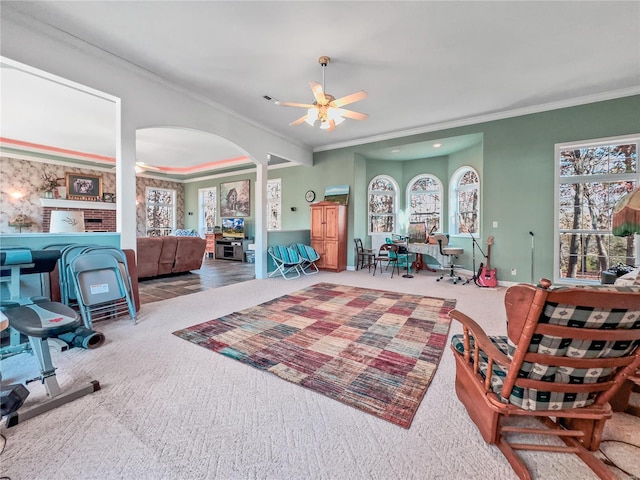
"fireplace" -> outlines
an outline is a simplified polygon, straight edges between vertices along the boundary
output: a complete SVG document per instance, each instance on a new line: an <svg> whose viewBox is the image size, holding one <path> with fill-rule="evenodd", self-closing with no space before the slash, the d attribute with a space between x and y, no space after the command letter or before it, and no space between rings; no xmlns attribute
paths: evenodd
<svg viewBox="0 0 640 480"><path fill-rule="evenodd" d="M84 230L87 232L116 232L116 204L103 202L91 202L70 200L54 199L41 199L41 204L43 208L43 219L42 224L43 232L49 232L51 219L51 213L53 210L74 211L84 211Z"/></svg>

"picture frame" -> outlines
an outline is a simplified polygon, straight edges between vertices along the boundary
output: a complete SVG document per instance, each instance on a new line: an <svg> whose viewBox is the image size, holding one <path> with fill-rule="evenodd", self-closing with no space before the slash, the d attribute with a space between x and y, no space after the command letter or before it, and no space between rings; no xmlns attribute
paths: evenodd
<svg viewBox="0 0 640 480"><path fill-rule="evenodd" d="M102 201L106 203L114 203L116 202L115 195L116 194L112 193L105 192L102 196Z"/></svg>
<svg viewBox="0 0 640 480"><path fill-rule="evenodd" d="M349 185L336 185L334 186L327 186L325 190L324 200L334 202L343 205L348 205L349 197Z"/></svg>
<svg viewBox="0 0 640 480"><path fill-rule="evenodd" d="M97 201L102 201L102 177L97 175L66 173L67 198L74 200Z"/></svg>
<svg viewBox="0 0 640 480"><path fill-rule="evenodd" d="M250 180L241 180L241 181L222 183L220 187L220 217L249 217L251 213L250 192Z"/></svg>

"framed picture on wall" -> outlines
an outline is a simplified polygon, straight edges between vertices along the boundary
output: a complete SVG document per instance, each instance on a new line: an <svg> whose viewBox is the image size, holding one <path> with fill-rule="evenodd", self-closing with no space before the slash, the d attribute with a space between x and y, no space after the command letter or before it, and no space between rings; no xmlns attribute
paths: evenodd
<svg viewBox="0 0 640 480"><path fill-rule="evenodd" d="M251 212L250 205L250 180L242 180L242 181L223 183L220 187L220 217L249 217Z"/></svg>
<svg viewBox="0 0 640 480"><path fill-rule="evenodd" d="M94 175L66 173L67 197L70 199L77 200L102 201L102 177Z"/></svg>

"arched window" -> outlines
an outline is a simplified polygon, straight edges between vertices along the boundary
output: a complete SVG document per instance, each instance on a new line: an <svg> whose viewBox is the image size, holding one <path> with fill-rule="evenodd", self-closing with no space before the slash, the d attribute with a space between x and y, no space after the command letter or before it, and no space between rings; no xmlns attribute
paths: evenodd
<svg viewBox="0 0 640 480"><path fill-rule="evenodd" d="M432 175L427 174L423 174L415 177L410 181L407 187L407 201L409 217L409 222L424 222L428 233L435 227L434 231L441 231L442 219L442 198L443 188L442 184L438 178Z"/></svg>
<svg viewBox="0 0 640 480"><path fill-rule="evenodd" d="M453 174L450 184L450 221L449 230L451 234L472 233L470 234L479 234L480 210L480 187L479 176L475 169L468 167L461 167Z"/></svg>
<svg viewBox="0 0 640 480"><path fill-rule="evenodd" d="M369 233L393 233L396 224L397 198L398 186L394 179L385 175L381 175L373 178L369 184L368 193Z"/></svg>

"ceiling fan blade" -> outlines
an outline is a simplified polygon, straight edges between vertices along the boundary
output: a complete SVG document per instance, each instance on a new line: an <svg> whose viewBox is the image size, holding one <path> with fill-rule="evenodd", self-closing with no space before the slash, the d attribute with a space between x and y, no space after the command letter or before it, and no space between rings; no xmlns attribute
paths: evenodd
<svg viewBox="0 0 640 480"><path fill-rule="evenodd" d="M310 104L297 103L287 102L278 102L278 105L282 106L293 107L307 108L311 108L314 106Z"/></svg>
<svg viewBox="0 0 640 480"><path fill-rule="evenodd" d="M331 106L339 108L341 107L367 98L368 96L367 92L361 90L357 92L351 94L337 99L331 102Z"/></svg>
<svg viewBox="0 0 640 480"><path fill-rule="evenodd" d="M291 126L295 126L299 125L304 122L307 118L307 115L305 115L300 118L289 124Z"/></svg>
<svg viewBox="0 0 640 480"><path fill-rule="evenodd" d="M336 108L336 110L341 116L357 120L364 120L368 119L369 114L366 114L350 110L340 108Z"/></svg>
<svg viewBox="0 0 640 480"><path fill-rule="evenodd" d="M313 93L317 103L320 105L325 105L328 103L324 93L322 85L320 83L311 81L310 84Z"/></svg>
<svg viewBox="0 0 640 480"><path fill-rule="evenodd" d="M330 132L334 130L335 130L336 127L335 122L332 118L330 121L329 119L329 126L328 131Z"/></svg>

